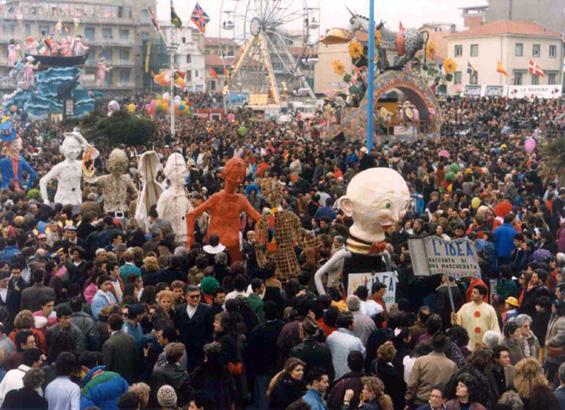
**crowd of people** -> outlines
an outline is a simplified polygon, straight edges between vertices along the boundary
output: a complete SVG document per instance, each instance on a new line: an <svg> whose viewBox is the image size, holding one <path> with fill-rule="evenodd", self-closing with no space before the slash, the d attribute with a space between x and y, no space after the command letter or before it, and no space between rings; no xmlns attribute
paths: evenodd
<svg viewBox="0 0 565 410"><path fill-rule="evenodd" d="M301 272L295 277L280 277L273 266L257 263L255 223L241 216L241 261L231 256L217 235L205 241L208 215L198 217L192 247L176 242L170 224L152 208L146 229L137 225L133 217L103 214L103 195L85 181L81 208L43 204L36 190L3 192L0 196L0 404L2 409L236 409L465 409L565 409L565 209L565 186L559 186L560 175L545 165L540 150L524 151L524 139L534 136L540 146L565 132L563 100L464 99L445 101L442 136L409 142L386 141L369 152L360 141L321 140L316 120L295 119L287 124L249 119L248 113L236 113L237 122L210 122L194 117L178 119L176 136L171 137L166 116L156 118L158 129L150 147L125 147L135 183L141 183L136 172L138 155L152 148L165 160L173 151L182 153L190 167L185 190L195 207L222 188L221 168L235 154L247 162L247 173L241 191L260 214L271 205L262 194L256 178L272 176L284 187L284 208L295 212L311 240L295 246ZM345 246L351 219L333 206L356 173L374 166L394 168L407 180L413 201L410 211L387 236L386 249L398 278L394 304L383 302L387 286L379 281L348 294L338 278L315 279L317 270L337 251ZM480 255L481 276L455 281L447 276L416 277L412 271L407 239L436 235L446 240L470 238ZM20 118L19 130L27 160L41 176L60 160L61 125L50 122L26 122ZM111 146L103 141L92 141L101 154L95 165L101 175Z"/></svg>

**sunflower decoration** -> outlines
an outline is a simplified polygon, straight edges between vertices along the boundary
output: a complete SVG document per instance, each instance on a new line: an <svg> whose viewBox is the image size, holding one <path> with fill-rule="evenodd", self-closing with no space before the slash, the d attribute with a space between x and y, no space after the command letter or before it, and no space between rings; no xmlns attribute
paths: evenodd
<svg viewBox="0 0 565 410"><path fill-rule="evenodd" d="M332 70L333 68L334 73L340 76L342 76L345 72L345 67L343 63L340 60L336 59L331 62Z"/></svg>
<svg viewBox="0 0 565 410"><path fill-rule="evenodd" d="M364 48L362 44L358 41L357 40L353 40L349 43L348 47L349 55L350 55L352 59L357 60L363 56L364 54Z"/></svg>
<svg viewBox="0 0 565 410"><path fill-rule="evenodd" d="M456 71L457 67L457 65L453 59L449 58L448 58L443 61L443 65L444 69L447 74L452 74Z"/></svg>
<svg viewBox="0 0 565 410"><path fill-rule="evenodd" d="M433 42L429 42L427 45L426 50L426 57L431 60L435 56L437 51L436 48L435 44Z"/></svg>

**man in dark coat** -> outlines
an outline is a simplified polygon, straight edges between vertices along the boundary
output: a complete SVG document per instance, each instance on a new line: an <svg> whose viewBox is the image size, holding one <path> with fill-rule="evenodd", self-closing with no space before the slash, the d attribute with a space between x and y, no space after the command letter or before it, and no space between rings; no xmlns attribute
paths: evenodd
<svg viewBox="0 0 565 410"><path fill-rule="evenodd" d="M366 375L363 370L364 366L364 359L362 353L358 351L351 351L347 358L348 366L350 371L334 382L330 388L330 391L327 402L329 410L339 410L342 408L344 396L347 389L351 389L354 391L354 395L350 402L350 408L357 408L359 404L361 392L363 388L362 378Z"/></svg>
<svg viewBox="0 0 565 410"><path fill-rule="evenodd" d="M184 366L179 363L184 356L185 352L185 346L181 343L171 343L166 346L165 351L166 362L156 366L152 373L150 385L152 394L154 401L154 405L158 404L156 398L157 392L162 385L171 385L180 395L178 399L178 405L183 406L189 403L189 400L192 395L192 389L189 383L190 377Z"/></svg>
<svg viewBox="0 0 565 410"><path fill-rule="evenodd" d="M27 409L40 410L48 410L48 401L38 393L37 389L41 387L45 380L44 370L32 368L27 371L23 376L23 388L16 390L12 390L7 393L2 404L2 409L15 410Z"/></svg>
<svg viewBox="0 0 565 410"><path fill-rule="evenodd" d="M193 285L186 286L185 294L186 306L182 306L177 309L177 318L175 324L180 333L179 338L186 348L187 364L187 369L190 371L194 370L198 365L202 363L203 357L202 349L205 344L212 341L213 333L213 319L210 307L204 303L200 303L201 295L199 288Z"/></svg>
<svg viewBox="0 0 565 410"><path fill-rule="evenodd" d="M102 351L105 365L107 370L115 372L119 374L126 379L129 384L133 383L136 378L138 357L136 343L133 337L121 331L123 324L123 320L120 314L113 313L108 319L108 324L111 335L107 341L103 344Z"/></svg>
<svg viewBox="0 0 565 410"><path fill-rule="evenodd" d="M291 349L289 353L289 357L296 357L305 362L308 369L317 368L323 369L325 374L327 374L330 380L333 380L334 372L332 358L330 349L323 343L320 343L316 338L320 331L316 321L308 317L304 319L301 326L304 336L304 341Z"/></svg>
<svg viewBox="0 0 565 410"><path fill-rule="evenodd" d="M40 270L33 271L32 277L33 285L23 290L21 296L21 309L28 309L34 312L41 309L41 301L45 299L47 296L55 299L55 292L53 288L44 286L44 271Z"/></svg>

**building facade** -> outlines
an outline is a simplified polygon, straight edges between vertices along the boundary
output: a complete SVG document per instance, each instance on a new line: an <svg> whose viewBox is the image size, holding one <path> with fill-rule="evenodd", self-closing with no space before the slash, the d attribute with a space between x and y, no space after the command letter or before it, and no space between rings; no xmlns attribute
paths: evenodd
<svg viewBox="0 0 565 410"><path fill-rule="evenodd" d="M81 35L85 43L89 45L89 56L83 71L82 85L90 89L103 91L118 95L142 90L146 82L145 61L147 43L156 36L149 17L148 6L155 8L155 0L59 0L55 1L35 0L7 0L0 9L0 77L7 76L11 68L7 63L7 47L11 39L21 44L29 35L39 41L44 35L67 36ZM106 75L106 84L98 88L95 82L97 63L101 57L105 57L107 64L113 69ZM0 86L5 90L14 88L15 84L6 83ZM55 26L61 22L62 32L58 33Z"/></svg>
<svg viewBox="0 0 565 410"><path fill-rule="evenodd" d="M553 85L561 84L562 76L563 48L559 33L537 24L528 22L508 21L497 21L478 26L465 31L454 33L448 36L448 56L454 60L457 66L453 82L449 83L448 89L450 93L460 92L467 84L490 85ZM528 72L530 58L544 70L544 77L534 76ZM499 61L509 76L497 72L497 65ZM470 63L472 73L467 72Z"/></svg>
<svg viewBox="0 0 565 410"><path fill-rule="evenodd" d="M508 20L525 21L537 23L557 32L565 32L565 0L488 0L488 6L485 11L486 22L502 20Z"/></svg>

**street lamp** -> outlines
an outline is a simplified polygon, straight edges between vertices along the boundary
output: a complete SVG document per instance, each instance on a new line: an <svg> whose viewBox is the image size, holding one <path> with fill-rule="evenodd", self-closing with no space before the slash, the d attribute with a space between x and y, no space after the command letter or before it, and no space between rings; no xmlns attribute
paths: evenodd
<svg viewBox="0 0 565 410"><path fill-rule="evenodd" d="M170 76L170 100L173 104L169 103L170 119L170 125L171 141L173 141L175 137L176 131L176 123L174 101L174 87L175 83L174 78L175 70L174 63L174 59L177 49L178 51L179 44L174 41L173 37L175 37L176 31L172 26L171 29L171 43L167 45L167 49L169 54Z"/></svg>

